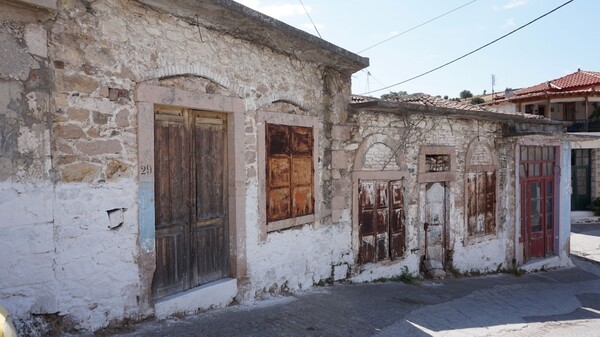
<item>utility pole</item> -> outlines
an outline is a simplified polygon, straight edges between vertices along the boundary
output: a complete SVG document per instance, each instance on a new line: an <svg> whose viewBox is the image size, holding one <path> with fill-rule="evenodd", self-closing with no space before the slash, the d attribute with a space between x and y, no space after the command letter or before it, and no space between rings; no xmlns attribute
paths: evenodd
<svg viewBox="0 0 600 337"><path fill-rule="evenodd" d="M494 87L496 83L495 82L495 75L493 74L491 75L492 81L492 101L494 98Z"/></svg>

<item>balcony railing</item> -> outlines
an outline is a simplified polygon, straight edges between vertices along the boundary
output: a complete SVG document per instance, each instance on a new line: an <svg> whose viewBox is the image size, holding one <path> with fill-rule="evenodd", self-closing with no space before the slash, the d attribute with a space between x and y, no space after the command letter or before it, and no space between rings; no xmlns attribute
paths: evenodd
<svg viewBox="0 0 600 337"><path fill-rule="evenodd" d="M600 132L600 118L594 118L590 119L583 119L577 120L570 126L567 129L568 132Z"/></svg>

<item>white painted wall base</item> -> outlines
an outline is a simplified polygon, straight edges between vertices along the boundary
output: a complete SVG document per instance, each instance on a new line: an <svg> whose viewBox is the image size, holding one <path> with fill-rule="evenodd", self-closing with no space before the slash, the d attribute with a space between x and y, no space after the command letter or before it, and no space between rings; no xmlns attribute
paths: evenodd
<svg viewBox="0 0 600 337"><path fill-rule="evenodd" d="M155 314L157 319L163 319L179 313L188 314L207 309L223 307L229 304L237 294L237 279L223 279L195 288L183 293L170 296L166 298L162 299L155 303Z"/></svg>

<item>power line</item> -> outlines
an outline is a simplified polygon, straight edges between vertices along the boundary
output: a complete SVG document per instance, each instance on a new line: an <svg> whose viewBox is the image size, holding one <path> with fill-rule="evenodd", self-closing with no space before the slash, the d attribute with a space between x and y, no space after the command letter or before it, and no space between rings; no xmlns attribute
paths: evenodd
<svg viewBox="0 0 600 337"><path fill-rule="evenodd" d="M447 66L472 54L502 39L524 28L546 16L554 12L570 3L575 0L569 0L561 5L529 22L496 39L472 51L461 56L446 63L428 71L403 81L375 90L366 92L359 95L365 95L384 90L397 86L421 77L435 71Z"/></svg>
<svg viewBox="0 0 600 337"><path fill-rule="evenodd" d="M302 1L303 0L299 0L305 12L312 24L319 37L322 39L322 37L316 26L308 12Z"/></svg>
<svg viewBox="0 0 600 337"><path fill-rule="evenodd" d="M360 70L363 71L365 74L366 72L367 78L370 77L372 78L378 83L382 86L385 86L385 84L384 84L372 75L370 71L365 69Z"/></svg>
<svg viewBox="0 0 600 337"><path fill-rule="evenodd" d="M424 25L431 22L436 20L451 13L460 9L468 5L477 1L479 0L473 0L456 8L440 15L434 18L420 24L404 31L384 40L369 47L357 52L357 54L359 54L363 52L373 48L380 45L397 37L403 35Z"/></svg>

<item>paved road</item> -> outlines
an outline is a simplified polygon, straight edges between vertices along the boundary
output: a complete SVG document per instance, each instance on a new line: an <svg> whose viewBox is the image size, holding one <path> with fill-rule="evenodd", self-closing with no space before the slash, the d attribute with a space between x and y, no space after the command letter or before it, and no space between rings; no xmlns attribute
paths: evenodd
<svg viewBox="0 0 600 337"><path fill-rule="evenodd" d="M238 305L181 319L148 322L101 335L139 337L156 336L332 336L509 336L600 336L600 253L600 224L575 225L571 248L583 257L574 257L577 268L550 271L518 276L503 274L479 277L422 282L418 284L390 283L338 285L331 287L317 288L308 293L263 301L248 305Z"/></svg>

